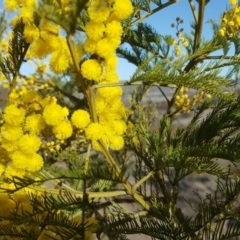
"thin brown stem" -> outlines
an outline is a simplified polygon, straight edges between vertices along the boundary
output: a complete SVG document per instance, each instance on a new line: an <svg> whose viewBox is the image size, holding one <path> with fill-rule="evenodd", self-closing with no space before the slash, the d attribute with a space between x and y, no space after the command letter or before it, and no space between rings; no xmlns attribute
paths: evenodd
<svg viewBox="0 0 240 240"><path fill-rule="evenodd" d="M164 92L161 88L162 87L158 87L159 90L169 105L170 100L169 102L169 100Z"/></svg>
<svg viewBox="0 0 240 240"><path fill-rule="evenodd" d="M177 0L172 0L174 1L170 1L166 3L162 4L158 7L157 7L149 12L141 16L137 19L131 23L130 27L134 26L135 25L136 25L141 22L145 19L159 11L177 2Z"/></svg>
<svg viewBox="0 0 240 240"><path fill-rule="evenodd" d="M199 48L201 40L202 31L203 27L203 23L205 7L205 0L201 0L202 1L199 1L198 17L198 21L196 25L195 31L194 42L193 49L193 53L195 53ZM194 68L199 61L201 61L203 56L198 56L192 59L191 60L184 69L185 72L187 72Z"/></svg>
<svg viewBox="0 0 240 240"><path fill-rule="evenodd" d="M189 0L189 4L191 8L193 14L196 24L198 23L198 17L196 9L194 4L192 0Z"/></svg>
<svg viewBox="0 0 240 240"><path fill-rule="evenodd" d="M194 52L198 49L200 44L202 32L203 27L203 23L205 7L205 0L201 0L200 2L199 0L198 18L198 21L196 27L194 43L194 47L193 48Z"/></svg>
<svg viewBox="0 0 240 240"><path fill-rule="evenodd" d="M91 86L87 86L84 81L83 76L82 76L79 64L77 60L76 54L74 48L74 44L72 40L71 39L71 35L68 34L67 37L66 36L68 46L72 59L78 81L83 93L86 97L88 101L90 109L90 112L93 122L97 122L97 117L96 112L94 108L95 104L94 103L95 96L93 95L95 94L93 90L92 92Z"/></svg>
<svg viewBox="0 0 240 240"><path fill-rule="evenodd" d="M122 176L122 179L123 185L126 190L127 194L131 195L134 199L148 211L150 210L150 207L144 199L135 191L133 191L131 184L130 184L126 178L127 177ZM113 168L114 169L117 176L121 176L122 175L121 171L119 167L116 163L114 159L113 159L106 146L102 140L99 140L99 143L108 162Z"/></svg>
<svg viewBox="0 0 240 240"><path fill-rule="evenodd" d="M167 115L172 116L173 116L171 112L171 109L174 104L175 98L178 92L179 88L180 87L176 88L173 95L171 99L168 103Z"/></svg>
<svg viewBox="0 0 240 240"><path fill-rule="evenodd" d="M78 63L76 54L74 49L74 45L72 39L71 40L71 35L68 34L66 38L68 47L72 58L76 74L77 78L77 80L78 80L84 94L87 96L87 87L82 76L80 69L79 63Z"/></svg>

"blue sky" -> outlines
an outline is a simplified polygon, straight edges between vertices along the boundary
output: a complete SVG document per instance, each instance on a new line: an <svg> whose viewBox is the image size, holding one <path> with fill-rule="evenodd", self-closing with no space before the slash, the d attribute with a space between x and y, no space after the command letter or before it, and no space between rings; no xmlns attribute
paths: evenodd
<svg viewBox="0 0 240 240"><path fill-rule="evenodd" d="M190 8L188 0L179 0L179 2L175 3L164 9L152 16L145 21L150 24L162 35L167 34L171 34L174 38L176 35L176 29L170 27L171 23L175 23L176 16L184 20L184 22L181 27L185 28L185 32L188 32L190 24L194 19ZM211 26L206 22L211 19L219 20L221 13L223 13L229 5L229 0L211 0L207 5L205 15L204 27L203 32L203 36L206 38L210 38L212 35ZM118 72L120 76L121 80L128 80L134 71L135 67L131 64L125 60L121 59L119 61ZM196 8L198 5L195 0L194 1Z"/></svg>
<svg viewBox="0 0 240 240"><path fill-rule="evenodd" d="M190 24L193 20L193 16L190 8L188 0L179 0L179 2L171 5L145 20L145 21L153 26L159 33L163 35L165 34L169 34L175 37L176 31L174 28L171 28L171 23L175 23L176 17L179 17L185 21L182 25L186 32L188 32ZM228 5L229 0L210 0L207 6L205 14L205 19L203 33L204 37L210 38L212 33L210 26L207 22L210 19L219 20L221 12L222 14ZM135 70L135 66L122 59L119 59L118 71L121 80L128 80ZM29 71L29 67L26 63L21 70L24 72ZM2 1L0 0L0 9L2 9ZM195 5L198 6L195 0L194 1ZM161 2L167 2L167 0L163 1Z"/></svg>

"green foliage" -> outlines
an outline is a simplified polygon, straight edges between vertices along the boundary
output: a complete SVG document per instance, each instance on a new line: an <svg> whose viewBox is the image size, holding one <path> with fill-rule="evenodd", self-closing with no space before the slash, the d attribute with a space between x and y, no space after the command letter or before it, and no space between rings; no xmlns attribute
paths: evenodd
<svg viewBox="0 0 240 240"><path fill-rule="evenodd" d="M15 26L13 30L13 35L9 48L9 57L5 59L1 59L0 65L1 69L1 71L5 76L7 80L8 80L11 87L14 87L16 83L16 78L19 73L20 68L22 64L25 60L25 56L30 45L24 40L23 35L24 27L24 23L20 20Z"/></svg>
<svg viewBox="0 0 240 240"><path fill-rule="evenodd" d="M240 98L235 103L228 101L221 101L215 104L211 111L207 116L203 118L203 113L209 109L210 104L203 104L196 112L190 124L185 129L179 129L175 132L172 131L172 126L171 119L164 117L160 119L160 125L158 131L154 133L146 129L146 125L141 124L138 128L143 143L134 149L134 154L136 158L135 172L134 174L136 181L142 178L152 172L152 179L149 179L146 185L141 187L139 190L146 199L151 199L154 209L146 215L142 216L137 213L135 215L117 211L112 213L107 219L107 223L103 222L104 229L112 236L117 233L131 234L138 233L145 234L157 239L229 239L230 237L239 236L240 226L238 220L239 207L232 209L234 202L237 201L239 194L239 178L232 172L231 168L224 168L215 160L218 158L223 158L232 162L239 162L239 109L236 107L239 106ZM204 197L197 193L195 193L198 199L197 203L191 200L191 195L186 200L189 205L195 212L194 216L190 217L184 214L181 209L177 207L179 201L178 196L179 192L179 182L192 173L205 173L218 177L216 181L217 185L215 190ZM229 221L229 225L224 230L223 225ZM147 185L150 190L147 194L145 190Z"/></svg>

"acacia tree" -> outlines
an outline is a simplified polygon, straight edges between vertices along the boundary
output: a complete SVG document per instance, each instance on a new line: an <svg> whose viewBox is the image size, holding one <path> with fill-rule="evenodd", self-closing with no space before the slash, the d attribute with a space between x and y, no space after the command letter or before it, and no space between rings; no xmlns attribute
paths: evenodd
<svg viewBox="0 0 240 240"><path fill-rule="evenodd" d="M8 23L3 13L1 20L1 84L9 89L6 104L1 116L0 139L1 160L0 165L1 179L0 190L0 235L5 239L130 239L132 234L147 235L155 239L229 239L240 236L239 209L237 202L240 188L239 173L236 163L240 155L239 129L240 125L239 99L236 94L235 87L239 69L239 48L240 7L236 0L230 0L230 8L224 13L218 23L211 21L214 36L209 40L204 40L202 36L205 10L209 1L205 0L197 1L189 0L194 20L191 34L185 33L181 26L184 21L178 17L172 26L176 29L176 37L160 34L142 20L177 2L173 0L165 1L131 0L4 0L5 11L17 13ZM185 200L195 213L189 215L179 207L180 183L193 173L208 173L216 178L216 188L205 196L193 191ZM151 127L156 108L142 104L142 98L154 85L166 101L167 109L156 114L157 130ZM138 67L128 82L120 82L116 69L118 57L124 58ZM184 114L193 114L191 122L183 128L173 128L173 122ZM121 96L127 85L137 86L131 96L128 108L122 103ZM34 74L25 74L20 71L25 62L32 63L36 68ZM217 158L233 163L228 167L223 167ZM173 94L166 95L162 87L172 89ZM230 46L236 50L232 57L228 53ZM229 72L224 75L220 70L229 66ZM216 50L222 50L223 54L216 55ZM128 206L137 205L135 211ZM193 202L194 195L199 200ZM126 42L130 48L124 48Z"/></svg>

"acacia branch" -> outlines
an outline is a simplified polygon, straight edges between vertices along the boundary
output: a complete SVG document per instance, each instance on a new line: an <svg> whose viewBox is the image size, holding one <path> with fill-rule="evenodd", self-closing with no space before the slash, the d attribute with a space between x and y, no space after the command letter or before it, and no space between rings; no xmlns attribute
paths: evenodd
<svg viewBox="0 0 240 240"><path fill-rule="evenodd" d="M223 59L236 60L240 61L240 57L234 56L218 55L220 56L207 56L203 58L206 60L217 60L221 59L222 60Z"/></svg>
<svg viewBox="0 0 240 240"><path fill-rule="evenodd" d="M201 0L199 3L198 16L198 21L195 28L195 34L194 38L193 53L195 53L199 48L201 39L203 24L204 15L205 7L205 0ZM184 70L186 72L187 72L194 68L194 67L198 62L202 60L203 56L199 56L197 57L192 59L187 65Z"/></svg>
<svg viewBox="0 0 240 240"><path fill-rule="evenodd" d="M149 172L146 176L145 176L139 180L136 184L133 185L132 190L135 191L139 188L141 184L142 184L146 181L151 177L152 177L153 174L154 176L154 171Z"/></svg>
<svg viewBox="0 0 240 240"><path fill-rule="evenodd" d="M87 87L85 83L81 74L81 73L78 61L77 60L76 54L74 50L74 45L72 40L71 39L71 35L68 34L66 37L68 47L73 61L73 63L75 70L77 78L77 79L79 82L84 94L87 95Z"/></svg>
<svg viewBox="0 0 240 240"><path fill-rule="evenodd" d="M198 16L196 10L196 9L192 0L189 0L189 2L194 18L197 25L198 22Z"/></svg>
<svg viewBox="0 0 240 240"><path fill-rule="evenodd" d="M205 0L203 0L199 1L198 17L198 21L196 27L194 42L193 52L197 52L196 51L199 47L202 33L203 23L205 7Z"/></svg>
<svg viewBox="0 0 240 240"><path fill-rule="evenodd" d="M166 3L160 5L162 6L157 7L149 12L143 15L142 15L137 19L131 23L129 27L131 27L135 25L136 25L141 22L145 19L161 10L177 2L177 0L173 0Z"/></svg>

